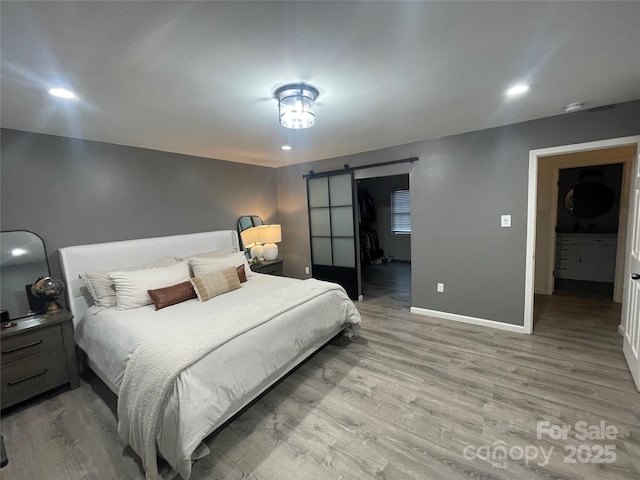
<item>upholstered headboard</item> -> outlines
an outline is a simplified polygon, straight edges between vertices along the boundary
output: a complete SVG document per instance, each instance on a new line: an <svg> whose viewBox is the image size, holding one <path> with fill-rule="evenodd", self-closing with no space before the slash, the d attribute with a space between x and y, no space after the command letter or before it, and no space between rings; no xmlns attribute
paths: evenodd
<svg viewBox="0 0 640 480"><path fill-rule="evenodd" d="M74 325L93 303L80 275L89 272L111 271L152 262L167 256L184 257L195 254L230 247L239 249L237 233L233 229L209 232L142 239L77 246L66 247L58 250L59 257L66 286L66 294L69 308L74 317Z"/></svg>

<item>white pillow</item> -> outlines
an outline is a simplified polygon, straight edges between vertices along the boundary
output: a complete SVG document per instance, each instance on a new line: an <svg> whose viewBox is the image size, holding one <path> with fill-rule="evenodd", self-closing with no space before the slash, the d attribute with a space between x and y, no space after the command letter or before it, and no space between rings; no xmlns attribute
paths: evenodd
<svg viewBox="0 0 640 480"><path fill-rule="evenodd" d="M237 252L221 258L193 258L188 261L193 271L195 277L199 277L214 272L219 272L227 269L231 267L236 267L240 265L244 265L247 279L252 275L246 256L243 252Z"/></svg>
<svg viewBox="0 0 640 480"><path fill-rule="evenodd" d="M118 310L137 308L153 303L147 291L172 286L189 280L189 267L187 262L181 262L174 265L163 267L133 271L123 271L109 272L109 276L113 281L115 287Z"/></svg>
<svg viewBox="0 0 640 480"><path fill-rule="evenodd" d="M113 283L107 271L103 272L87 272L80 276L84 281L87 288L93 300L94 304L98 307L112 307L117 305L116 294ZM163 267L176 264L179 261L174 257L165 257L157 261L138 266L122 268L118 271L129 271Z"/></svg>

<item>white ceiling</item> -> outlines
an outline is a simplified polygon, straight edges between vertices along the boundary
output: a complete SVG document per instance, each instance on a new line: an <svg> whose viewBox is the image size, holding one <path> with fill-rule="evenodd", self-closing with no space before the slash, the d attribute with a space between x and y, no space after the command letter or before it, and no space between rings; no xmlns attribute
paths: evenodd
<svg viewBox="0 0 640 480"><path fill-rule="evenodd" d="M270 166L322 159L559 114L568 103L581 102L594 107L640 98L640 2L87 2L48 2L1 2L1 121L3 127ZM314 128L294 131L279 126L273 91L282 84L303 81L320 90ZM78 93L81 99L69 102L48 96L47 88L64 84ZM506 99L503 90L521 80L533 84L529 95ZM294 147L287 153L279 148L286 142Z"/></svg>

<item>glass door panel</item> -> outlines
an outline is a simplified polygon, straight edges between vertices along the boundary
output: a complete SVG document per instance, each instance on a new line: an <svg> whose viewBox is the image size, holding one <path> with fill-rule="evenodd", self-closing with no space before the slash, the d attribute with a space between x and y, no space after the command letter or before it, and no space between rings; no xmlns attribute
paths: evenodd
<svg viewBox="0 0 640 480"><path fill-rule="evenodd" d="M329 184L330 204L331 206L352 205L353 201L352 184L352 178L351 174L342 174L340 175L336 175L329 177Z"/></svg>
<svg viewBox="0 0 640 480"><path fill-rule="evenodd" d="M329 200L328 179L325 177L316 178L308 179L308 189L309 207L329 207Z"/></svg>
<svg viewBox="0 0 640 480"><path fill-rule="evenodd" d="M353 210L353 206L347 206L345 207L331 207L331 224L330 228L331 232L331 236L336 237L336 236L343 237L354 237Z"/></svg>
<svg viewBox="0 0 640 480"><path fill-rule="evenodd" d="M353 248L353 238L338 238L334 237L332 240L333 260L333 266L354 268L356 267L355 260L355 254Z"/></svg>
<svg viewBox="0 0 640 480"><path fill-rule="evenodd" d="M323 236L331 237L331 225L330 208L319 207L321 208L312 208L309 210L310 228L312 237Z"/></svg>
<svg viewBox="0 0 640 480"><path fill-rule="evenodd" d="M321 265L330 266L333 264L333 260L331 238L327 237L312 237L312 261L314 265Z"/></svg>

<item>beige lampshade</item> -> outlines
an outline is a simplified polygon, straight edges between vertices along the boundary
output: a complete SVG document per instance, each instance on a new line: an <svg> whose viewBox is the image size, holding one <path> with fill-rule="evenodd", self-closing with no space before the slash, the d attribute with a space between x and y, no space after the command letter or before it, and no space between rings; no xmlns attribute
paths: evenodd
<svg viewBox="0 0 640 480"><path fill-rule="evenodd" d="M281 242L281 226L276 224L277 225L263 225L254 228L258 231L257 237L257 241L261 243L270 244Z"/></svg>
<svg viewBox="0 0 640 480"><path fill-rule="evenodd" d="M243 230L240 235L241 235L242 241L245 248L250 248L255 245L258 241L258 228L254 227L250 227L250 228Z"/></svg>

